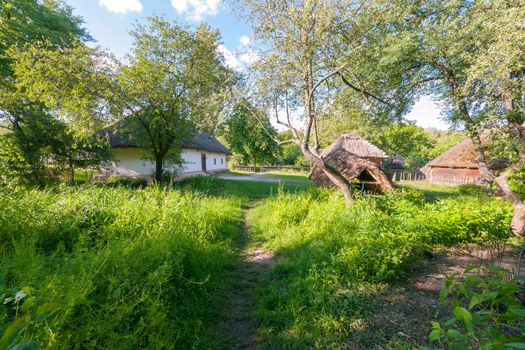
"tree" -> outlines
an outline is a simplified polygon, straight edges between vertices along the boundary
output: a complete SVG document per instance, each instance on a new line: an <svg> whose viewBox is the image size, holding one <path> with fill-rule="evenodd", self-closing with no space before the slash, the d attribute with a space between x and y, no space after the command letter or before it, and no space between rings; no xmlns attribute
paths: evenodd
<svg viewBox="0 0 525 350"><path fill-rule="evenodd" d="M33 99L42 101L68 122L68 126L78 135L91 135L110 125L129 131L147 159L155 162L155 180L161 181L166 164L180 163L180 142L198 130L208 130L216 128L218 114L221 109L225 90L233 80L232 74L225 66L217 49L219 33L202 24L194 32L158 17L151 17L147 25L137 25L132 33L134 40L132 52L127 58L128 64L120 63L111 55L99 48L91 48L77 42L75 46L58 51L47 49L47 43L28 47L13 55L17 56L20 81L19 86L26 90Z"/></svg>
<svg viewBox="0 0 525 350"><path fill-rule="evenodd" d="M122 67L120 80L130 115L124 120L140 148L144 148L146 157L155 162L155 179L160 182L166 163L180 163L179 159L180 153L179 146L182 140L192 134L195 129L213 129L214 119L220 106L216 104L209 104L213 100L220 100L219 96L232 80L231 72L224 66L218 50L219 32L201 24L194 33L178 25L157 17L151 17L147 26L139 25L131 32L134 39L132 53L128 58L130 63Z"/></svg>
<svg viewBox="0 0 525 350"><path fill-rule="evenodd" d="M269 163L272 164L275 160L279 152L278 144L274 140L278 133L273 129L267 115L244 102L236 106L226 120L223 127L223 134L225 139L233 152L241 157L241 161L245 164L251 162L255 168L259 164Z"/></svg>
<svg viewBox="0 0 525 350"><path fill-rule="evenodd" d="M449 149L460 142L467 138L467 136L464 132L452 130L438 130L430 127L427 131L431 140L432 140L433 146L428 153L428 159L430 160L435 158L442 154Z"/></svg>
<svg viewBox="0 0 525 350"><path fill-rule="evenodd" d="M390 156L401 155L404 159L406 168L411 171L418 171L429 159L430 150L434 147L434 142L423 128L419 127L412 123L397 123L383 128L376 135L371 141L374 142Z"/></svg>
<svg viewBox="0 0 525 350"><path fill-rule="evenodd" d="M502 128L515 135L517 142L525 146L525 130L522 119L523 113L516 110L523 95L523 43L525 32L521 26L525 5L520 1L481 0L477 1L453 0L428 0L416 2L406 0L390 3L386 7L382 1L377 1L377 7L381 8L379 20L385 22L388 29L386 41L393 43L391 51L398 52L400 47L404 53L402 60L410 62L418 71L420 82L426 82L427 91L439 98L446 107L445 117L454 124L465 128L474 145L482 177L488 184L495 182L514 206L514 216L511 226L515 234L525 235L525 205L508 185L508 175L518 168L514 165L498 176L496 169L491 169L488 160L488 152L492 147L482 142L482 134L493 128ZM388 57L389 61L400 58Z"/></svg>
<svg viewBox="0 0 525 350"><path fill-rule="evenodd" d="M473 9L473 27L478 30L475 51L471 58L473 62L467 72L467 87L483 94L484 116L489 119L489 123L493 129L497 128L511 140L514 141L516 151L510 159L510 166L504 171L498 174L492 173L494 180L505 196L513 205L514 213L511 223L511 228L516 235L525 235L525 204L520 196L512 190L509 181L512 176L521 172L525 164L525 48L523 44L525 40L525 31L522 24L525 13L525 5L522 1L516 0L504 1L500 0L484 1L479 1Z"/></svg>
<svg viewBox="0 0 525 350"><path fill-rule="evenodd" d="M59 159L65 147L64 140L73 141L67 134L64 123L54 118L53 113L39 101L32 100L19 85L19 77L16 71L16 58L11 54L45 39L50 50L58 50L72 46L77 40L90 40L89 34L81 27L81 19L72 15L71 8L58 1L41 2L34 0L11 1L3 0L0 9L0 107L0 137L2 138L4 161L1 166L14 177L24 177L40 184L49 174L50 168L44 164L44 160ZM72 149L73 143L69 142L68 148Z"/></svg>
<svg viewBox="0 0 525 350"><path fill-rule="evenodd" d="M239 4L252 25L255 35L264 48L258 61L253 67L254 84L250 92L257 96L259 106L273 113L277 123L285 126L292 132L293 138L285 141L297 143L306 159L320 168L343 194L348 206L353 200L350 181L320 155L321 141L319 133L319 119L323 112L333 101L334 88L348 88L362 97L362 101L373 108L374 101L384 104L389 104L375 92L389 91L400 84L394 84L395 79L385 79L374 74L373 64L380 60L374 45L382 43L373 31L362 30L366 21L361 18L364 2L335 0L328 1L318 0L295 1L291 3L285 0L273 1L263 1L247 0ZM295 127L292 122L290 111L299 112L304 122L302 128ZM367 88L373 86L374 92ZM405 104L399 103L400 108Z"/></svg>

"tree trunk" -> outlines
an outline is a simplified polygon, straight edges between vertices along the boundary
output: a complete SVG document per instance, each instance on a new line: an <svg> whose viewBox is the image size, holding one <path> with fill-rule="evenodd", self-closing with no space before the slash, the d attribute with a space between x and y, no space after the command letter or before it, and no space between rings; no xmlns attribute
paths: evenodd
<svg viewBox="0 0 525 350"><path fill-rule="evenodd" d="M329 164L325 162L322 158L317 156L310 151L304 144L301 148L303 154L314 164L320 168L326 175L330 180L343 194L345 201L346 206L349 207L353 202L353 197L352 193L351 184L339 171Z"/></svg>
<svg viewBox="0 0 525 350"><path fill-rule="evenodd" d="M163 157L159 155L157 155L155 161L155 170L154 179L156 183L160 184L162 180L163 170Z"/></svg>
<svg viewBox="0 0 525 350"><path fill-rule="evenodd" d="M494 174L490 170L487 164L485 154L485 150L482 144L481 138L477 130L470 130L470 137L473 143L475 152L477 159L481 176L484 183L488 184L492 184L494 182L495 178Z"/></svg>
<svg viewBox="0 0 525 350"><path fill-rule="evenodd" d="M73 185L75 182L75 172L74 161L72 157L69 157L69 173L70 181Z"/></svg>
<svg viewBox="0 0 525 350"><path fill-rule="evenodd" d="M522 199L515 193L511 189L508 182L510 174L516 171L525 164L525 142L524 125L515 125L512 116L514 103L510 89L506 88L502 94L502 100L505 112L505 114L510 125L514 125L516 127L518 138L520 143L519 154L519 160L515 166L501 174L495 181L504 193L506 199L512 202L513 210L513 216L511 222L511 229L514 234L518 236L522 236L525 235L525 205Z"/></svg>
<svg viewBox="0 0 525 350"><path fill-rule="evenodd" d="M506 171L501 175L496 178L495 181L502 191L505 198L511 202L514 210L512 219L510 227L513 233L518 236L522 236L525 235L525 205L519 196L513 192L510 188L509 183L509 176L513 169Z"/></svg>

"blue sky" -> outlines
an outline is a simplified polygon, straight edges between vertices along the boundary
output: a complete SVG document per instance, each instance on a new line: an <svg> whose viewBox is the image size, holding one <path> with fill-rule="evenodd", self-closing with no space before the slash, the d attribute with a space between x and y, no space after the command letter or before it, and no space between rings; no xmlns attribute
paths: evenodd
<svg viewBox="0 0 525 350"><path fill-rule="evenodd" d="M220 48L226 59L226 63L235 68L239 67L250 62L254 54L249 49L251 29L248 24L234 16L228 5L219 0L67 0L68 4L74 8L74 13L83 17L86 27L99 45L112 51L117 57L122 58L129 50L131 46L131 39L128 32L136 22L144 22L148 16L160 15L166 18L191 25L195 25L203 21L220 30L223 44ZM411 113L405 117L409 120L415 120L417 124L423 127L435 127L441 129L447 129L448 125L439 119L440 108L428 96L422 98L414 107Z"/></svg>

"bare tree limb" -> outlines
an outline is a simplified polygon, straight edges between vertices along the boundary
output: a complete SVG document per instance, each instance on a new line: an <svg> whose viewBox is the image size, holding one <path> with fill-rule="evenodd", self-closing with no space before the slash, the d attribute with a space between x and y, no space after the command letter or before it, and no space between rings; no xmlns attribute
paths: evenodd
<svg viewBox="0 0 525 350"><path fill-rule="evenodd" d="M341 72L337 72L337 73L341 78L344 84L345 84L354 90L360 92L368 97L370 97L382 103L390 106L391 104L388 102L374 95L366 90L359 87L351 83L345 77Z"/></svg>
<svg viewBox="0 0 525 350"><path fill-rule="evenodd" d="M241 100L241 102L256 119L259 124L260 124L267 135L273 141L277 144L280 145L290 143L296 143L298 142L294 139L288 140L278 140L280 139L274 137L268 130L266 126L262 121L255 111L252 110L252 107L247 104L244 100Z"/></svg>

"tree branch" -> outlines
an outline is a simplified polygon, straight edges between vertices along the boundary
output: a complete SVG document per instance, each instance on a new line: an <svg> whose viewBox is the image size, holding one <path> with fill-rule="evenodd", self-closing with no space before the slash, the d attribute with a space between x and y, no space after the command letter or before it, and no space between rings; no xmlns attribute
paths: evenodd
<svg viewBox="0 0 525 350"><path fill-rule="evenodd" d="M357 91L363 94L368 97L370 97L380 102L389 106L391 105L391 104L367 91L361 88L354 85L347 80L344 75L339 72L336 73L341 77L341 78L344 84L345 84L356 91Z"/></svg>
<svg viewBox="0 0 525 350"><path fill-rule="evenodd" d="M278 145L280 145L293 142L297 144L296 140L286 140L284 141L280 140L272 135L268 130L266 126L259 117L256 112L252 110L252 107L247 104L246 104L244 100L241 101L241 102L255 118L257 121L261 126L267 135L273 141Z"/></svg>

